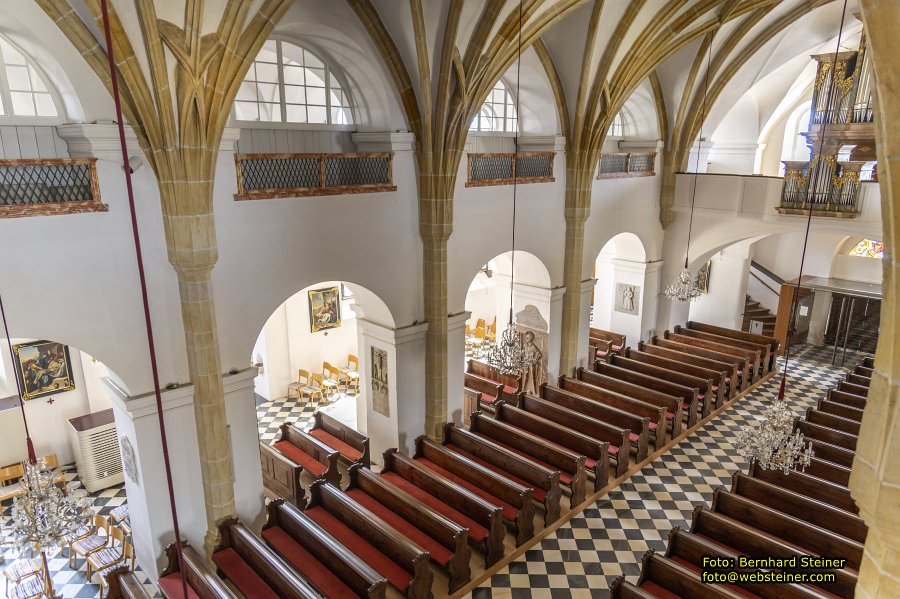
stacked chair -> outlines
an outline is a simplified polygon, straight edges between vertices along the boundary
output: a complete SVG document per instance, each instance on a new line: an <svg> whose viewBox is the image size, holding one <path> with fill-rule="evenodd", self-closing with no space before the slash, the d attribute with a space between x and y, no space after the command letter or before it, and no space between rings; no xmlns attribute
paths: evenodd
<svg viewBox="0 0 900 599"><path fill-rule="evenodd" d="M814 456L809 467L786 474L778 470L764 470L754 461L747 473L735 472L730 489L717 488L710 508L699 506L695 509L690 530L673 529L669 537L667 551L662 555L650 551L644 556L641 575L635 585L618 578L612 586L612 597L621 599L682 596L699 597L757 597L772 598L853 597L867 531L848 489L849 477L873 366L872 358L867 358L801 417L796 418L794 425L813 444ZM756 583L711 585L701 583L700 575L703 555L766 557L789 557L793 555L809 555L845 559L845 567L832 570L836 580L832 583L784 584L773 585Z"/></svg>

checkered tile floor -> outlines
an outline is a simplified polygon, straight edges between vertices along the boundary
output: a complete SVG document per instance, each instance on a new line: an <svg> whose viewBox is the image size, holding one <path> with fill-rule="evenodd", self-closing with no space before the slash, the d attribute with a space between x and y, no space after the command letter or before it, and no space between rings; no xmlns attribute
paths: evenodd
<svg viewBox="0 0 900 599"><path fill-rule="evenodd" d="M506 567L473 593L474 599L542 597L561 599L572 597L607 597L609 585L616 576L624 573L632 582L639 576L641 555L649 548L664 551L668 531L675 525L688 526L694 506L710 502L715 486L729 484L732 472L747 466L732 444L740 426L762 415L764 401L777 393L778 379L774 378L636 474ZM791 367L787 392L799 411L814 404L823 393L840 379L845 371L830 367L831 348L798 348ZM256 398L260 439L269 443L276 437L280 423L293 421L306 430L311 427L313 414L319 406L313 403ZM65 599L99 597L99 586L88 582L84 574L84 560L78 560L76 570L69 569L65 552L48 557L57 595ZM9 533L10 506L6 505L0 513L0 571L19 556L19 549L12 544ZM94 510L105 515L126 501L124 488L114 487L94 495ZM854 366L863 355L848 351L847 366ZM0 585L0 599L7 599L4 588ZM68 479L77 480L75 473L67 473Z"/></svg>
<svg viewBox="0 0 900 599"><path fill-rule="evenodd" d="M732 473L749 467L733 445L740 427L762 416L767 400L777 395L780 377L773 378L631 477L492 577L472 594L475 599L496 599L608 597L609 584L622 573L633 583L640 573L640 558L647 549L665 551L668 532L675 526L688 527L695 505L709 504L716 486L729 485ZM845 371L830 366L831 352L824 348L800 347L791 360L786 392L799 413L811 406L842 377ZM853 367L864 355L848 351L846 366Z"/></svg>

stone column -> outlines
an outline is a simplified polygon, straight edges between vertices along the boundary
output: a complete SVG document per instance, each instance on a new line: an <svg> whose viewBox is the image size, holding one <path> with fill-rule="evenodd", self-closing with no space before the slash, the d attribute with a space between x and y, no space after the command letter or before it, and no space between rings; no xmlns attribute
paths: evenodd
<svg viewBox="0 0 900 599"><path fill-rule="evenodd" d="M825 341L825 336L832 299L832 293L828 291L816 290L814 293L813 305L811 312L809 327L807 338L807 342L813 345L820 346L824 345Z"/></svg>
<svg viewBox="0 0 900 599"><path fill-rule="evenodd" d="M590 208L579 206L570 206L568 197L565 211L566 229L564 263L564 284L566 291L563 299L562 320L562 338L559 373L569 373L577 366L578 352L579 327L581 319L581 297L582 267L584 248L584 228ZM589 204L590 196L589 191L586 198Z"/></svg>
<svg viewBox="0 0 900 599"><path fill-rule="evenodd" d="M875 73L878 100L875 121L885 245L882 312L874 375L863 417L849 485L853 496L869 529L855 595L861 599L897 597L900 593L900 500L900 369L900 336L898 332L898 272L897 249L900 242L900 219L896 207L900 201L900 64L896 52L896 23L900 21L900 4L894 0L862 0L860 4Z"/></svg>

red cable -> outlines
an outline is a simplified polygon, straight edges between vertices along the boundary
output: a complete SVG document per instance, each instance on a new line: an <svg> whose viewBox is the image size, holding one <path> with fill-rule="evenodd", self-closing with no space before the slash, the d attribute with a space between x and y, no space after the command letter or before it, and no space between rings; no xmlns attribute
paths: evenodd
<svg viewBox="0 0 900 599"><path fill-rule="evenodd" d="M24 425L28 457L29 463L34 464L37 462L36 454L33 442L30 433L24 406L24 394L22 384L19 379L18 372L14 377L16 384L17 392ZM12 360L14 360L14 355L2 299L0 296L0 312L10 354Z"/></svg>
<svg viewBox="0 0 900 599"><path fill-rule="evenodd" d="M182 551L181 538L177 514L164 418L158 370L146 282L130 167L124 128L124 124L110 28L107 0L101 0L101 6L111 83L125 176L135 250L140 281L141 293L157 411L166 480L167 484L174 531L176 552L180 571L185 572ZM182 589L184 597L188 597L186 577L182 575Z"/></svg>

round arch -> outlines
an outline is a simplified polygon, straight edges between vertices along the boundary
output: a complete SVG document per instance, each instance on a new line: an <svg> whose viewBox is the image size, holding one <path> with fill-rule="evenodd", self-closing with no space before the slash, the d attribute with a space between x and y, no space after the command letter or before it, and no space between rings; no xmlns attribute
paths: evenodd
<svg viewBox="0 0 900 599"><path fill-rule="evenodd" d="M640 237L630 232L621 232L608 239L595 257L593 275L596 280L590 315L590 327L624 334L628 343L633 344L643 338L645 319L649 311L655 320L655 300L654 283L648 280L647 250ZM657 270L651 269L651 275Z"/></svg>

